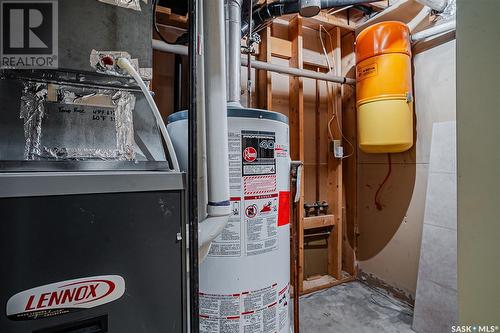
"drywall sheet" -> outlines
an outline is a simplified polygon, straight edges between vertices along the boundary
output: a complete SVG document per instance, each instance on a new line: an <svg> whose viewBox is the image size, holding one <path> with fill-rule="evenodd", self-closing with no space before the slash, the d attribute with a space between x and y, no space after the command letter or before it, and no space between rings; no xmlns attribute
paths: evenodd
<svg viewBox="0 0 500 333"><path fill-rule="evenodd" d="M430 162L422 240L414 315L413 328L417 333L445 332L458 323L457 282L457 184L456 161L456 121L434 123L431 149Z"/></svg>

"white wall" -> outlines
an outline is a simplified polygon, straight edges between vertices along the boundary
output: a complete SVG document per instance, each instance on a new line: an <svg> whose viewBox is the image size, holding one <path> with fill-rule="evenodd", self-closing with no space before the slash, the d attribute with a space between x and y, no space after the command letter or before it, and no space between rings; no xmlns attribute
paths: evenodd
<svg viewBox="0 0 500 333"><path fill-rule="evenodd" d="M414 79L416 126L416 143L413 149L403 154L392 154L393 172L381 196L384 209L379 212L375 207L373 197L380 183L384 179L388 168L386 155L371 155L360 153L358 168L359 175L358 188L358 212L361 235L359 241L359 267L363 272L381 280L404 293L411 298L415 297L420 249L429 167L430 148L433 123L455 120L456 101L455 40L414 55Z"/></svg>
<svg viewBox="0 0 500 333"><path fill-rule="evenodd" d="M459 0L457 21L458 55L457 63L458 75L458 108L457 112L458 148L458 222L459 244L458 254L459 284L459 318L464 324L493 325L500 326L500 252L499 248L500 234L500 148L500 111L498 102L500 97L500 46L498 42L500 34L500 25L498 15L500 11L500 0L483 0L479 1Z"/></svg>

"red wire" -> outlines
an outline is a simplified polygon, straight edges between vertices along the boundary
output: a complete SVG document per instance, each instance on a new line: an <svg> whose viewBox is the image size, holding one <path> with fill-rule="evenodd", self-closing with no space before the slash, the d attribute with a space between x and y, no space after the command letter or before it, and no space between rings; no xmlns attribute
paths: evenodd
<svg viewBox="0 0 500 333"><path fill-rule="evenodd" d="M383 206L379 199L380 199L379 196L381 192L381 191L387 182L392 172L392 166L391 155L392 154L388 153L388 165L389 167L388 172L384 180L379 187L375 195L375 205L377 209L377 210L381 211L383 208Z"/></svg>

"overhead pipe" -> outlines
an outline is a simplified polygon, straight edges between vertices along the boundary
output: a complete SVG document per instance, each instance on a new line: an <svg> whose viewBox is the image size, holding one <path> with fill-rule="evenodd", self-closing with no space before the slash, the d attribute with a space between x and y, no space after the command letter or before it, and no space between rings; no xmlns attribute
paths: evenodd
<svg viewBox="0 0 500 333"><path fill-rule="evenodd" d="M188 56L188 47L183 45L174 44L166 43L162 41L153 38L152 43L153 49L156 50L163 52L181 55L186 56Z"/></svg>
<svg viewBox="0 0 500 333"><path fill-rule="evenodd" d="M287 67L261 61L253 60L252 63L252 67L256 69L269 71L293 76L309 78L313 79L318 80L343 84L356 85L356 80L350 78L332 75L327 73L322 73L309 70ZM246 66L246 58L241 58L242 64L244 66Z"/></svg>
<svg viewBox="0 0 500 333"><path fill-rule="evenodd" d="M323 73L316 72L314 71L288 67L265 62L254 60L252 60L252 67L256 69L279 73L289 75L336 83L354 85L357 83L354 79ZM156 50L169 53L184 55L186 55L187 49L186 45L181 48L177 47L171 47L172 45L160 41L154 40L153 47ZM240 61L241 66L247 66L247 60L245 56L241 56Z"/></svg>
<svg viewBox="0 0 500 333"><path fill-rule="evenodd" d="M230 204L229 177L228 142L226 87L225 35L224 24L224 5L223 0L208 1L203 4L203 12L205 75L205 99L206 121L206 135L208 194L207 217L199 225L199 253L201 263L208 253L212 242L224 229L231 213Z"/></svg>
<svg viewBox="0 0 500 333"><path fill-rule="evenodd" d="M433 36L438 35L452 31L456 30L456 21L452 20L433 27L427 29L414 34L411 37L412 42L417 42Z"/></svg>
<svg viewBox="0 0 500 333"><path fill-rule="evenodd" d="M294 1L286 0L278 0L261 6L254 12L253 17L254 22L253 26L257 27L277 17L289 14L294 14L299 13L305 17L311 17L317 15L320 11L320 10L346 6L351 6L380 1L381 0L298 0ZM242 34L240 37L246 34L248 30L248 22L244 22L242 25Z"/></svg>
<svg viewBox="0 0 500 333"><path fill-rule="evenodd" d="M432 10L430 7L424 6L421 10L411 21L407 23L408 29L409 27L410 32L412 32L428 17Z"/></svg>

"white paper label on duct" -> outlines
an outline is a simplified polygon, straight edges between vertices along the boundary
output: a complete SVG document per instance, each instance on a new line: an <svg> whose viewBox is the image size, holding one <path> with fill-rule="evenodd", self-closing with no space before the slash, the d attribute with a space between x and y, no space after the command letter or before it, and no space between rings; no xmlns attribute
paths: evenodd
<svg viewBox="0 0 500 333"><path fill-rule="evenodd" d="M40 319L60 315L79 310L93 308L119 299L125 293L125 281L121 276L115 275L107 275L63 281L34 288L20 292L10 298L7 303L6 310L6 314L10 320L29 320Z"/></svg>
<svg viewBox="0 0 500 333"><path fill-rule="evenodd" d="M127 8L139 11L141 10L140 1L140 0L98 0L98 1L109 4L125 8ZM146 5L149 2L146 0L142 0Z"/></svg>

